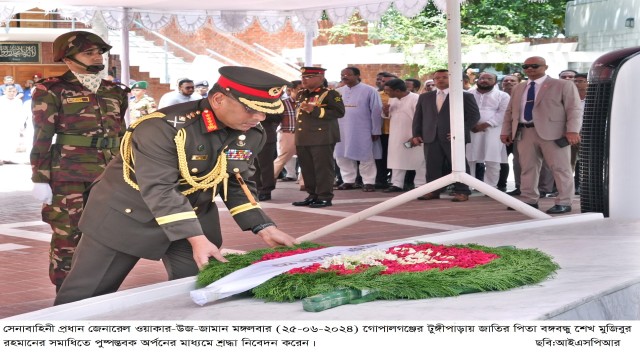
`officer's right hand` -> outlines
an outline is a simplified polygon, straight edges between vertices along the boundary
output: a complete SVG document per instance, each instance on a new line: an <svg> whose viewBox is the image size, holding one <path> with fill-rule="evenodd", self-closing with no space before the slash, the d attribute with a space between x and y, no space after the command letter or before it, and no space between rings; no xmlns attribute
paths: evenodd
<svg viewBox="0 0 640 360"><path fill-rule="evenodd" d="M32 196L37 200L48 205L52 205L52 198L53 196L51 186L47 183L33 183Z"/></svg>
<svg viewBox="0 0 640 360"><path fill-rule="evenodd" d="M228 262L228 260L223 257L219 249L212 243L203 235L200 235L192 237L187 238L187 239L191 245L193 252L193 257L199 269L201 269L209 263L209 258L212 257L221 262Z"/></svg>

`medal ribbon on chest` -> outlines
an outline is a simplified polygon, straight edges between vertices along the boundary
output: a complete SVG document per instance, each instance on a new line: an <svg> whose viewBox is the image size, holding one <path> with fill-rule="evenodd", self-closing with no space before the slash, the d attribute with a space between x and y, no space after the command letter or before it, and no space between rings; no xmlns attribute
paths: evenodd
<svg viewBox="0 0 640 360"><path fill-rule="evenodd" d="M213 113L210 109L205 109L202 113L202 118L205 126L207 130L207 132L212 132L218 130L218 126Z"/></svg>

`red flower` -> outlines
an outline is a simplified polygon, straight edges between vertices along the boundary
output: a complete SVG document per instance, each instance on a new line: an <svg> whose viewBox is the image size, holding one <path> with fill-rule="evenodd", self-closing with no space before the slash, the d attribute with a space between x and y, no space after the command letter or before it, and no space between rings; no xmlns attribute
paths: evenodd
<svg viewBox="0 0 640 360"><path fill-rule="evenodd" d="M477 266L486 264L498 258L497 255L479 250L449 246L437 245L425 243L423 244L404 244L387 249L386 253L392 255L392 259L383 259L379 261L385 269L381 271L381 275L405 272L421 272L434 269L443 270L455 267L464 268L472 268ZM354 268L348 269L341 265L331 265L327 267L323 267L321 263L315 263L311 265L292 269L287 272L290 274L300 274L322 272L335 272L340 275L347 275L364 271L371 267L368 265L359 265ZM287 256L280 253L278 257Z"/></svg>

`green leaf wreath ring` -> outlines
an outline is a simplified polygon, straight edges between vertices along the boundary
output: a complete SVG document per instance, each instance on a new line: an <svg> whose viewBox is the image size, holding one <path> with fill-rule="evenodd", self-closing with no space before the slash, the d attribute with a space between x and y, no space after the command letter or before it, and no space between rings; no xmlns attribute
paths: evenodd
<svg viewBox="0 0 640 360"><path fill-rule="evenodd" d="M428 243L416 243L393 246L380 254L367 254L366 260L358 259L325 259L324 263L318 263L290 270L267 281L251 290L254 297L270 301L289 302L343 289L364 291L365 301L380 299L420 299L453 296L474 292L499 291L540 282L551 276L559 267L548 255L535 249L518 249L510 246L488 247L474 244L458 245L444 245ZM284 247L254 250L241 255L232 254L226 256L228 263L211 262L198 274L197 285L202 288L235 271L260 261L311 251L325 246L312 243L303 243L292 248Z"/></svg>

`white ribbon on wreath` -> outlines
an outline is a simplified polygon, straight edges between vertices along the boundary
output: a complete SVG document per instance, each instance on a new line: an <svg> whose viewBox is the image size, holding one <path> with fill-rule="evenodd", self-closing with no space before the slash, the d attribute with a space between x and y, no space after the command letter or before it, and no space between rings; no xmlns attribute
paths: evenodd
<svg viewBox="0 0 640 360"><path fill-rule="evenodd" d="M100 12L104 20L107 27L112 30L124 29L128 29L130 28L134 18L134 14L130 12L126 12L126 17L124 17L124 11L114 10L104 10Z"/></svg>
<svg viewBox="0 0 640 360"><path fill-rule="evenodd" d="M193 33L197 31L205 25L208 19L208 15L203 15L194 12L194 15L185 15L187 14L176 15L176 19L179 29L186 33Z"/></svg>
<svg viewBox="0 0 640 360"><path fill-rule="evenodd" d="M242 32L252 25L255 20L255 16L250 16L243 12L238 12L224 11L217 15L213 15L211 16L213 24L221 31L227 33L238 33Z"/></svg>
<svg viewBox="0 0 640 360"><path fill-rule="evenodd" d="M154 31L156 31L165 27L170 24L172 18L172 14L152 13L148 13L140 13L140 21L145 28Z"/></svg>
<svg viewBox="0 0 640 360"><path fill-rule="evenodd" d="M345 7L343 8L326 9L326 13L327 15L334 25L337 25L345 23L353 16L356 7Z"/></svg>

